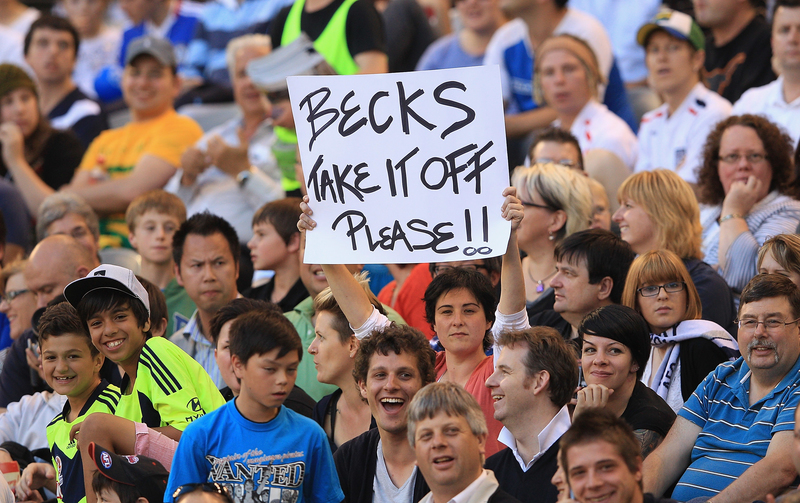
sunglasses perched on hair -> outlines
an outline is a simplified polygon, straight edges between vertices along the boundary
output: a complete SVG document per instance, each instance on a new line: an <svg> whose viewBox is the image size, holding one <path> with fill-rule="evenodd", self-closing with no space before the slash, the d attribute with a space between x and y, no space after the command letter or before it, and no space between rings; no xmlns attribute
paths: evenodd
<svg viewBox="0 0 800 503"><path fill-rule="evenodd" d="M173 499L174 503L179 503L180 499L194 492L201 492L218 494L222 496L226 502L234 503L232 498L227 489L221 485L215 482L206 482L202 483L190 483L179 486L173 493Z"/></svg>

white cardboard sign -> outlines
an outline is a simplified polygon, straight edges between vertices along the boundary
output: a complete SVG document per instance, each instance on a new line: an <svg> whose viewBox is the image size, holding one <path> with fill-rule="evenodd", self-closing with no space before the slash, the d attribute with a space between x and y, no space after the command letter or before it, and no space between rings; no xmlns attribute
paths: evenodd
<svg viewBox="0 0 800 503"><path fill-rule="evenodd" d="M509 181L499 69L496 65L445 70L357 76L300 76L287 78L307 191L317 227L308 233L304 260L308 263L410 263L467 260L503 255L506 247L511 225L501 217L502 193Z"/></svg>

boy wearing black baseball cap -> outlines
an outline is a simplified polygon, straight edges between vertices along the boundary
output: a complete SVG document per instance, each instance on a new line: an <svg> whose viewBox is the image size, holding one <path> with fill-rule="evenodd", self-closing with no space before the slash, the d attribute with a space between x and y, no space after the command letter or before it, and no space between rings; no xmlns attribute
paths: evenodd
<svg viewBox="0 0 800 503"><path fill-rule="evenodd" d="M131 271L122 267L105 264L94 269L84 278L71 282L64 290L65 297L77 310L82 323L86 325L94 344L104 356L119 364L125 374L121 387L123 393L115 416L104 414L88 416L77 438L83 456L84 474L88 503L94 503L94 495L89 490L95 466L87 452L91 441L107 446L109 451L120 454L143 455L156 459L169 469L175 449L183 431L190 422L224 404L224 400L205 370L182 350L164 338L150 337L149 298L146 290Z"/></svg>
<svg viewBox="0 0 800 503"><path fill-rule="evenodd" d="M155 460L144 456L120 456L92 442L87 449L97 469L92 479L92 489L98 501L105 503L115 502L124 503L161 503L164 499L164 495L169 474L162 464Z"/></svg>

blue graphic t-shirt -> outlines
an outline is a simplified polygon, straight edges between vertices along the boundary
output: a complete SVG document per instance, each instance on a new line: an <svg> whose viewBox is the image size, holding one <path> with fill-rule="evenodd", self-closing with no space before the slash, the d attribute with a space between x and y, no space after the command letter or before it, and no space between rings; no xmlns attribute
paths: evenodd
<svg viewBox="0 0 800 503"><path fill-rule="evenodd" d="M236 503L252 502L339 503L344 498L325 433L315 422L282 406L277 416L267 423L255 423L243 417L236 407L234 400L188 425L182 436L174 457L165 498L166 503L172 503L172 495L176 488L189 483L216 482L226 487Z"/></svg>

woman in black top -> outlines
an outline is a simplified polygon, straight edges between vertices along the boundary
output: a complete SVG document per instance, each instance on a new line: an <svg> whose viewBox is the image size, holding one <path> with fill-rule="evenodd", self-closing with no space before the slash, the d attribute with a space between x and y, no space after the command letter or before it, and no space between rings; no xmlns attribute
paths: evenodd
<svg viewBox="0 0 800 503"><path fill-rule="evenodd" d="M61 131L52 128L40 112L36 87L32 79L19 67L9 64L1 64L0 69L0 152L0 176L11 178L8 167L21 164L27 164L36 172L41 182L55 190L70 182L74 172L80 163L85 149L72 131ZM27 190L25 186L18 186L24 197Z"/></svg>
<svg viewBox="0 0 800 503"><path fill-rule="evenodd" d="M628 422L641 442L643 459L659 445L668 432L675 418L675 414L665 401L639 380L647 364L650 350L649 329L645 320L637 313L628 307L611 304L593 311L583 319L578 331L582 344L581 367L587 386L578 391L574 417L593 407L605 408Z"/></svg>

